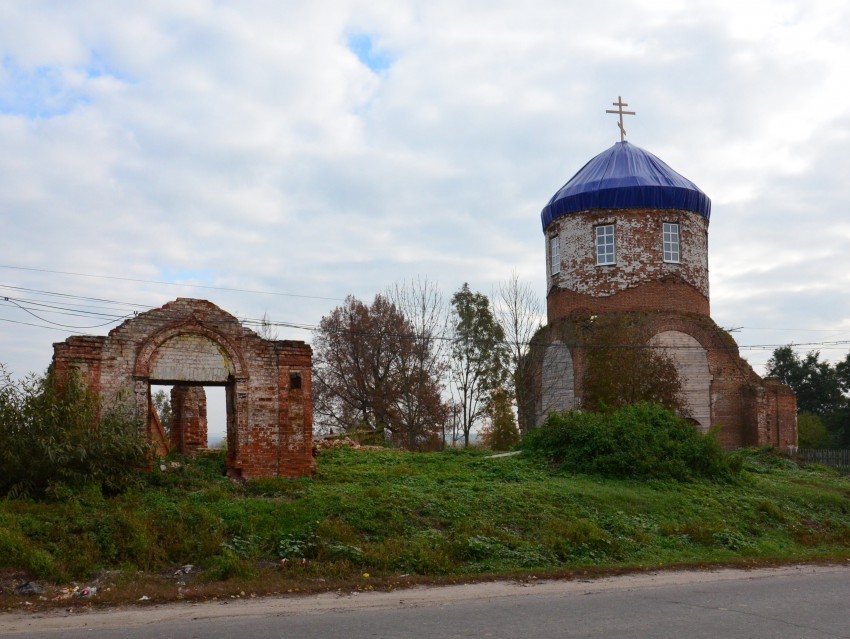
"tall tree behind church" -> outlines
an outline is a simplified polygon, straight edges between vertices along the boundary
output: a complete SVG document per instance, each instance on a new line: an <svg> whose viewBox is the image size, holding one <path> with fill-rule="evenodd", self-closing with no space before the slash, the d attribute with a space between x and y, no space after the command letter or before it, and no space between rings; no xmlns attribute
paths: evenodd
<svg viewBox="0 0 850 639"><path fill-rule="evenodd" d="M544 310L541 300L528 283L520 281L515 270L507 280L500 282L493 296L495 312L504 331L510 362L510 373L507 386L508 395L512 396L516 407L520 431L525 432L534 425L536 407L532 390L533 386L534 366L529 354L531 339L541 327Z"/></svg>
<svg viewBox="0 0 850 639"><path fill-rule="evenodd" d="M452 297L452 317L451 321L452 337L452 365L451 370L452 390L460 407L460 424L463 435L464 445L468 447L472 430L487 414L492 393L496 388L503 387L508 375L508 353L503 329L494 317L488 296L470 290L469 285L465 283Z"/></svg>

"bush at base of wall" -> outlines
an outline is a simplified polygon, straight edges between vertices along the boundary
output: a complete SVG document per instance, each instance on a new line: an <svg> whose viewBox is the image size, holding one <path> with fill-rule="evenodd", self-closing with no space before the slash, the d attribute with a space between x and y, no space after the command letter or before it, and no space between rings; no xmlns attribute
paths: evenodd
<svg viewBox="0 0 850 639"><path fill-rule="evenodd" d="M610 412L599 413L574 411L551 414L542 427L527 434L523 441L523 449L543 456L570 472L594 474L612 478L693 480L697 478L730 479L741 469L721 447L712 434L703 435L692 425L661 406L645 403L638 403Z"/></svg>

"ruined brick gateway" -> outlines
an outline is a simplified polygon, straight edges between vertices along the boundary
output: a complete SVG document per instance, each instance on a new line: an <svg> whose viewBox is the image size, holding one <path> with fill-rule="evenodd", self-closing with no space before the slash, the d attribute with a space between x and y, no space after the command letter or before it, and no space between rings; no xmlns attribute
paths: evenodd
<svg viewBox="0 0 850 639"><path fill-rule="evenodd" d="M635 343L618 346L659 348L672 359L682 383L689 417L703 432L714 426L723 445L728 448L757 445L792 446L797 444L796 399L791 389L773 379L761 379L740 355L733 338L710 319L708 268L708 230L711 200L693 184L650 153L622 141L591 160L554 195L541 214L546 239L548 324L535 338L530 354L534 381L530 404L524 408L525 422L541 423L549 411L581 408L583 379L588 349L594 346L594 336L607 326L629 325Z"/></svg>
<svg viewBox="0 0 850 639"><path fill-rule="evenodd" d="M267 341L243 326L238 319L206 300L181 298L127 320L106 336L74 336L54 345L52 369L60 384L72 370L78 372L93 391L99 393L104 402L132 402L143 417L146 430L161 453L170 448L189 454L206 445L206 402L202 386L224 386L226 390L227 420L227 474L247 479L268 476L300 476L312 473L312 399L311 395L312 351L303 341ZM171 441L167 441L151 402L151 384L174 385Z"/></svg>

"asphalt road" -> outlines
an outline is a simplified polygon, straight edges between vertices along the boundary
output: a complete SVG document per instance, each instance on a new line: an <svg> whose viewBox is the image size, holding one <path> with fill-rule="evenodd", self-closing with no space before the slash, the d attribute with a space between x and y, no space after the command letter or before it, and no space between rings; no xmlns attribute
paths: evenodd
<svg viewBox="0 0 850 639"><path fill-rule="evenodd" d="M131 608L111 612L51 613L39 616L0 615L0 636L54 639L105 638L246 639L250 637L298 639L353 638L491 637L516 639L601 638L752 639L850 637L850 566L800 566L757 571L665 572L587 581L551 581L524 585L513 583L480 584L440 588L421 588L391 593L327 594L306 597Z"/></svg>

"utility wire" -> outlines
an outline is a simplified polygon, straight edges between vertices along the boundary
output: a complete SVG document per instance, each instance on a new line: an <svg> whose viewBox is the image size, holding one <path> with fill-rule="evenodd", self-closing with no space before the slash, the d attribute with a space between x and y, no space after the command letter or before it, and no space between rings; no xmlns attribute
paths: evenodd
<svg viewBox="0 0 850 639"><path fill-rule="evenodd" d="M31 300L23 298L14 298L20 303L29 305L28 308L37 307L47 312L58 314L85 317L99 317L117 319L124 316L111 313L106 313L95 311L90 311L78 308L70 307L58 306L54 304L49 304L35 300ZM4 301L11 299L3 295L0 299Z"/></svg>
<svg viewBox="0 0 850 639"><path fill-rule="evenodd" d="M299 294L256 290L195 284L182 283L121 277L71 272L10 265L0 265L1 269L7 269L82 277L162 285L202 289L265 295L274 296L337 301L345 301L341 298L338 298Z"/></svg>
<svg viewBox="0 0 850 639"><path fill-rule="evenodd" d="M60 331L64 333L68 333L63 329L50 326L45 326L40 324L36 324L29 322L25 322L4 318L0 318L0 321L15 324L34 327L50 330ZM94 336L93 334L87 333L82 333L82 335L87 336Z"/></svg>
<svg viewBox="0 0 850 639"><path fill-rule="evenodd" d="M112 320L99 324L88 326L78 326L62 324L46 319L40 316L8 297L4 297L3 300L9 302L20 309L39 320L48 324L59 327L74 329L74 330L98 328L109 325L130 317L129 314L121 318Z"/></svg>
<svg viewBox="0 0 850 639"><path fill-rule="evenodd" d="M154 310L150 306L131 302L121 302L113 300L0 284L1 288L68 300L70 305L52 304L20 297L0 296L0 302L5 301L50 326L5 319L3 321L36 327L49 328L57 327L75 330L98 328L117 323L136 315L135 322L147 322L144 311ZM321 329L319 325L251 318L236 318L243 326L260 328L264 326L316 332ZM43 317L36 312L70 315L77 317L112 318L108 321L88 326L76 326L54 322ZM111 314L88 310L79 307L73 300L93 301L127 307L134 307L143 311L139 316L138 311L124 312L126 308L121 310L121 314ZM850 345L850 340L823 340L790 344L797 347L836 349ZM402 339L453 342L459 341L451 335L439 334L428 335L404 335ZM623 349L644 348L655 348L649 345L619 344L594 345L585 343L583 347ZM789 344L753 344L751 345L737 345L738 350L771 350ZM348 334L361 337L374 337L381 334L371 331L360 331L341 328L330 332ZM675 349L701 349L703 346L680 346ZM103 310L110 310L110 306L97 306ZM216 320L208 320L212 324L220 323ZM150 322L159 322L154 318L150 318ZM521 342L528 347L531 342Z"/></svg>
<svg viewBox="0 0 850 639"><path fill-rule="evenodd" d="M43 295L50 297L59 297L86 301L90 301L121 305L149 309L149 305L128 302L124 302L100 298L83 296L65 293L35 289L10 285L0 284L0 288L22 292Z"/></svg>

